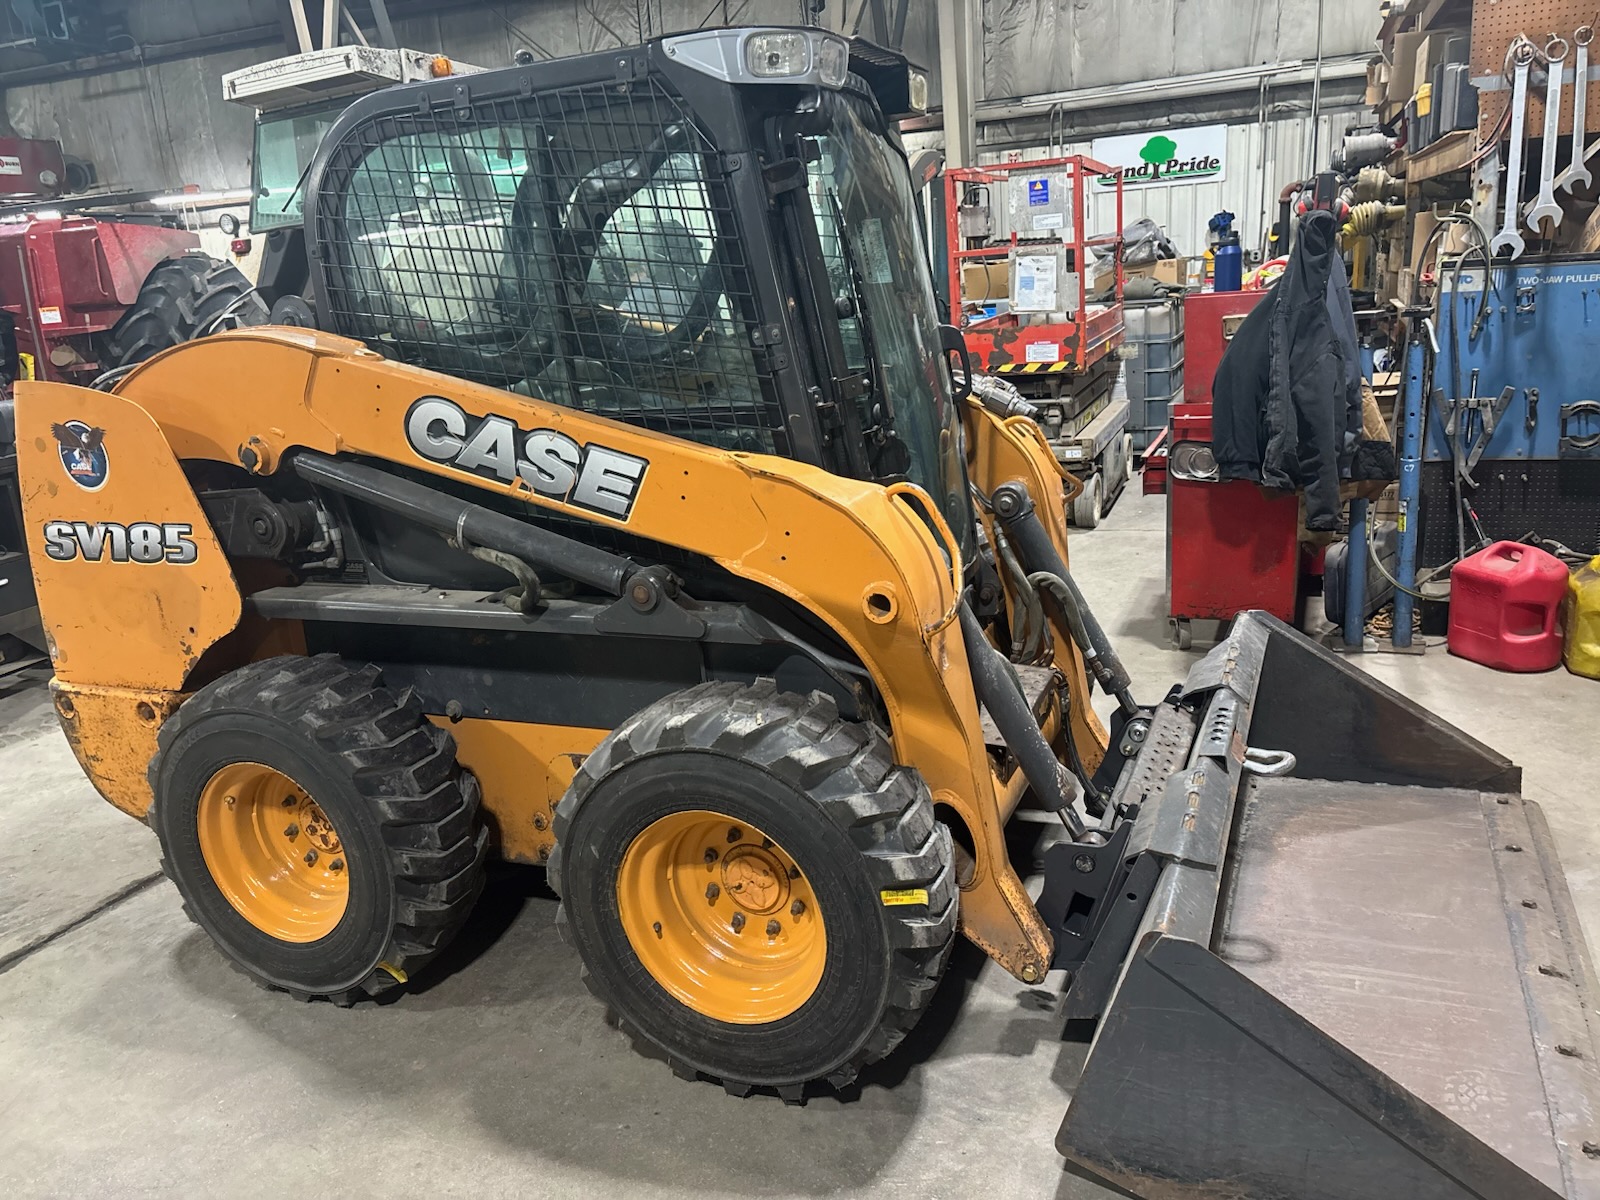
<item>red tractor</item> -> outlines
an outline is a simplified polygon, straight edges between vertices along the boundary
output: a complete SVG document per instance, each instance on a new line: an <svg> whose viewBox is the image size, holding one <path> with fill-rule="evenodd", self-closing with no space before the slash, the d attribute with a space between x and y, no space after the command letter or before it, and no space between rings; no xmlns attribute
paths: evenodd
<svg viewBox="0 0 1600 1200"><path fill-rule="evenodd" d="M264 322L268 310L238 269L200 253L198 237L188 231L128 220L39 212L0 223L0 371L6 382L25 377L88 384L109 370L140 362L158 351L219 329Z"/></svg>
<svg viewBox="0 0 1600 1200"><path fill-rule="evenodd" d="M37 657L43 640L21 524L10 394L13 381L26 378L93 384L174 345L221 329L265 322L269 310L248 280L235 267L202 254L195 234L133 217L122 219L74 215L44 208L0 218L0 678ZM0 195L48 203L65 167L57 144L5 139L0 146ZM36 147L53 148L53 158Z"/></svg>

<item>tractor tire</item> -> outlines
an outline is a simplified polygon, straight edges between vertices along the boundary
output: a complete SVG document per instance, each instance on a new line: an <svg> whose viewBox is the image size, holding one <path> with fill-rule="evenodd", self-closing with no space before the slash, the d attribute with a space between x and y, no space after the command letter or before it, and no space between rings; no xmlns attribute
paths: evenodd
<svg viewBox="0 0 1600 1200"><path fill-rule="evenodd" d="M453 738L427 720L413 697L382 688L378 669L324 656L285 656L247 665L199 690L163 725L148 773L155 799L147 818L161 844L163 870L179 889L187 913L240 969L263 985L303 999L326 998L345 1005L401 984L434 957L462 926L483 887L488 831L479 817L479 784L457 764Z"/></svg>
<svg viewBox="0 0 1600 1200"><path fill-rule="evenodd" d="M112 367L137 364L163 350L225 328L266 323L269 311L246 277L235 267L199 253L162 261L147 276L135 301L110 331Z"/></svg>
<svg viewBox="0 0 1600 1200"><path fill-rule="evenodd" d="M888 1056L915 1025L934 993L957 933L958 896L950 831L936 821L928 788L915 771L897 766L881 729L840 718L831 697L780 693L772 682L702 684L650 705L619 727L587 758L555 813L556 848L548 864L549 882L562 898L557 927L580 954L590 987L631 1035L658 1048L682 1077L708 1077L738 1096L766 1087L797 1104L813 1081L846 1088L865 1064Z"/></svg>

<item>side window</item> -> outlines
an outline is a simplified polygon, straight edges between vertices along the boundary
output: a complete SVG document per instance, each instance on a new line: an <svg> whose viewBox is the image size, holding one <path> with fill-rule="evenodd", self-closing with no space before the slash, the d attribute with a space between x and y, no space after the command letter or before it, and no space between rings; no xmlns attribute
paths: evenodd
<svg viewBox="0 0 1600 1200"><path fill-rule="evenodd" d="M401 360L728 449L773 452L781 448L782 419L756 368L751 338L754 304L725 186L712 172L719 158L671 98L659 93L619 100L602 88L582 95L519 101L519 119L507 120L511 105L495 105L493 123L424 128L429 118L386 119L347 177L331 233L337 266L330 272L329 305L333 328L368 341Z"/></svg>
<svg viewBox="0 0 1600 1200"><path fill-rule="evenodd" d="M513 334L501 293L517 185L528 169L519 129L514 142L506 130L488 129L466 135L418 134L394 138L376 147L354 172L343 201L349 253L361 295L384 328L377 335L395 340L436 341L451 337L492 339Z"/></svg>

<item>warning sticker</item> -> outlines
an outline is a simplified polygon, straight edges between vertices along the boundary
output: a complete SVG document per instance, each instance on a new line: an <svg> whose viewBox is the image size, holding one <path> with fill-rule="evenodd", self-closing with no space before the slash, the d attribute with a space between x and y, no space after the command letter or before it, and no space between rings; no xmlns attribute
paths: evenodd
<svg viewBox="0 0 1600 1200"><path fill-rule="evenodd" d="M19 156L0 155L0 175L9 175L20 176L24 173Z"/></svg>
<svg viewBox="0 0 1600 1200"><path fill-rule="evenodd" d="M881 899L884 906L914 905L927 905L929 900L928 891L922 887L915 889L887 889L880 891Z"/></svg>
<svg viewBox="0 0 1600 1200"><path fill-rule="evenodd" d="M1061 360L1061 344L1057 342L1032 342L1025 345L1025 361L1032 363L1053 363Z"/></svg>
<svg viewBox="0 0 1600 1200"><path fill-rule="evenodd" d="M39 319L41 324L49 325L62 323L63 318L59 307L40 307L39 312Z"/></svg>
<svg viewBox="0 0 1600 1200"><path fill-rule="evenodd" d="M1048 205L1050 201L1050 184L1048 178L1027 180L1028 198L1029 205L1035 207Z"/></svg>

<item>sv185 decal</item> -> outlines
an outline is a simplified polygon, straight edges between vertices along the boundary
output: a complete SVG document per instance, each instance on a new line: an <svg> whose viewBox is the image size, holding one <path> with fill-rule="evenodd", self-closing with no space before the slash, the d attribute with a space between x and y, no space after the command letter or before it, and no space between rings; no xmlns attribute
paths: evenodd
<svg viewBox="0 0 1600 1200"><path fill-rule="evenodd" d="M649 461L596 443L582 445L564 434L545 428L524 431L508 418L492 414L474 418L452 400L429 395L412 404L405 419L408 442L420 456L478 476L510 484L520 479L539 494L611 517L628 520Z"/></svg>
<svg viewBox="0 0 1600 1200"><path fill-rule="evenodd" d="M191 564L197 560L197 545L191 538L192 526L186 523L136 523L129 526L108 522L84 522L50 521L43 526L46 556L57 561L71 561L81 556L85 561L96 562L108 559L113 562Z"/></svg>

